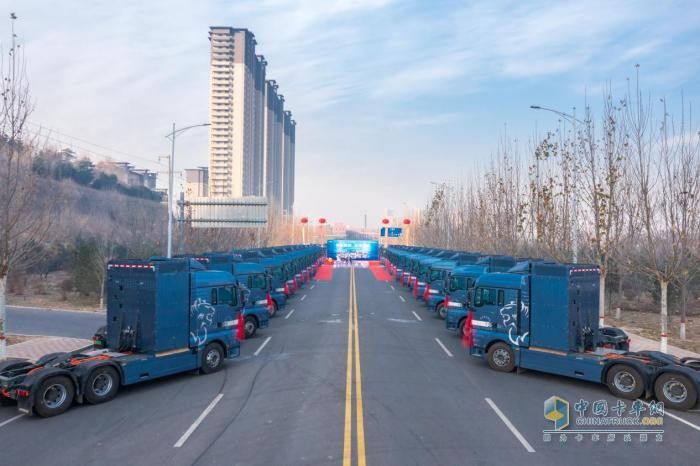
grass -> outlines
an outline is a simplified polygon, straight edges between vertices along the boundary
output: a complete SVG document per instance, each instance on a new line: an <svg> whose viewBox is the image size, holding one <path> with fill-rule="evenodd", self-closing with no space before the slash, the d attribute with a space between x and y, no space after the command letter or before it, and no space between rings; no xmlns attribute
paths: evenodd
<svg viewBox="0 0 700 466"><path fill-rule="evenodd" d="M660 314L656 312L647 312L631 310L622 310L620 319L615 319L615 315L614 311L610 314L606 315L605 320L606 325L610 325L618 327L624 327L630 331L638 334L644 337L656 340L660 340ZM687 318L686 325L686 340L681 340L679 335L680 329L680 316L670 316L668 324L668 344L684 349L695 352L700 353L700 316L691 316Z"/></svg>

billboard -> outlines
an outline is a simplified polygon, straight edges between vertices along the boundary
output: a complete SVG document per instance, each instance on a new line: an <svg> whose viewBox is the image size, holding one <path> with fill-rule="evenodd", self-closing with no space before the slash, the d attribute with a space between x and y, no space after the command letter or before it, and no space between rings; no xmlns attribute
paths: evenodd
<svg viewBox="0 0 700 466"><path fill-rule="evenodd" d="M378 260L378 241L374 240L329 240L327 243L327 257L334 259L372 260Z"/></svg>
<svg viewBox="0 0 700 466"><path fill-rule="evenodd" d="M268 205L266 198L249 196L251 197L233 198L194 198L185 202L186 215L191 226L197 228L236 228L265 227L267 223Z"/></svg>

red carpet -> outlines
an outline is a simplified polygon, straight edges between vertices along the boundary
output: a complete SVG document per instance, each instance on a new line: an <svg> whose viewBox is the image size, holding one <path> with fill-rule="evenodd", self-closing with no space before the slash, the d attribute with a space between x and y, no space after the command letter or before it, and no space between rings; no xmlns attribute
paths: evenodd
<svg viewBox="0 0 700 466"><path fill-rule="evenodd" d="M375 277L376 280L383 281L391 281L392 277L378 261L370 261L369 264L369 268Z"/></svg>
<svg viewBox="0 0 700 466"><path fill-rule="evenodd" d="M315 279L318 281L328 281L332 280L333 270L333 265L324 263L324 264L320 266L316 274Z"/></svg>

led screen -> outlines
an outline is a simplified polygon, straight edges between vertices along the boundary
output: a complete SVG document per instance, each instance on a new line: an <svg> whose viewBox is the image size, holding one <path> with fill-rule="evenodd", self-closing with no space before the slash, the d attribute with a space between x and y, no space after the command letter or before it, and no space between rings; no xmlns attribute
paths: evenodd
<svg viewBox="0 0 700 466"><path fill-rule="evenodd" d="M327 257L334 259L372 260L378 260L378 242L371 240L329 240L327 243Z"/></svg>

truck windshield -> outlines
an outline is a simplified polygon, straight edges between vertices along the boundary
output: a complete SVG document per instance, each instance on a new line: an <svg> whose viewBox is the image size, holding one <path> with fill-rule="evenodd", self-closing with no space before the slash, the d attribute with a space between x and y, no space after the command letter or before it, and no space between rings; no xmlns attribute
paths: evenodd
<svg viewBox="0 0 700 466"><path fill-rule="evenodd" d="M439 280L442 278L442 271L438 270L432 270L430 274L430 280L431 282Z"/></svg>
<svg viewBox="0 0 700 466"><path fill-rule="evenodd" d="M277 268L274 268L272 274L273 279L277 282L283 281L284 277L284 275L281 269Z"/></svg>

